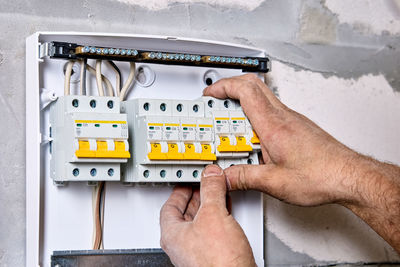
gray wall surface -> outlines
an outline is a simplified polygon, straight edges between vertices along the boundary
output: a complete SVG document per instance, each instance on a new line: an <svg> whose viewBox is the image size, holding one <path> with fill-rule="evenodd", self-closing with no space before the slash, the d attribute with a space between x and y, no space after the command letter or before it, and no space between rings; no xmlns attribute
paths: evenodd
<svg viewBox="0 0 400 267"><path fill-rule="evenodd" d="M22 0L8 1L0 0L0 23L2 33L0 39L0 170L0 266L23 266L25 262L25 72L25 38L36 31L86 31L153 34L200 38L237 43L265 49L273 60L273 69L270 75L270 86L288 106L308 116L341 141L359 151L380 159L400 164L400 92L400 0L311 1L225 0L200 1L188 0L89 0L79 1ZM269 265L295 265L337 263L399 261L398 255L370 229L353 215L340 207L332 205L314 208L299 208L265 197L266 236L266 260Z"/></svg>

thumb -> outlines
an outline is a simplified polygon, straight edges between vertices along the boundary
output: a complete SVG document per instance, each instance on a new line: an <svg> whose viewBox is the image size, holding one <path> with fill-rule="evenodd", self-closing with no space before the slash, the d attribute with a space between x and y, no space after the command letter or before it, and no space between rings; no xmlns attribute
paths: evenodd
<svg viewBox="0 0 400 267"><path fill-rule="evenodd" d="M278 195L283 186L285 186L289 176L290 176L290 171L284 168L276 166L273 164L267 164L265 165L235 165L225 169L226 181L227 179L229 190L246 190L251 189L261 191L273 195Z"/></svg>
<svg viewBox="0 0 400 267"><path fill-rule="evenodd" d="M225 175L223 170L219 166L215 165L209 165L203 170L200 188L200 197L201 205L203 206L211 204L211 205L215 205L222 208L226 210L226 201L227 185Z"/></svg>

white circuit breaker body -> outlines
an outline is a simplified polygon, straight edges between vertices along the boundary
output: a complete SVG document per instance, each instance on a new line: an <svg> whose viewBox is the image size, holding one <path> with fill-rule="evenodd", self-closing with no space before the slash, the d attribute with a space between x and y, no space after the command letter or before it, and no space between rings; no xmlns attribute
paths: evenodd
<svg viewBox="0 0 400 267"><path fill-rule="evenodd" d="M259 142L248 120L237 102L230 100L220 100L208 97L203 97L193 101L187 100L133 99L121 103L121 112L127 114L130 134L130 150L133 156L128 162L123 176L121 180L125 182L199 182L201 172L205 165L215 163L225 168L233 164L258 164L257 152L259 151Z"/></svg>
<svg viewBox="0 0 400 267"><path fill-rule="evenodd" d="M120 114L120 103L118 98L114 97L98 97L71 95L59 97L57 101L51 105L50 112L51 155L50 168L50 175L55 182L61 183L67 181L120 181L120 164L125 163L130 156L128 140L127 114Z"/></svg>

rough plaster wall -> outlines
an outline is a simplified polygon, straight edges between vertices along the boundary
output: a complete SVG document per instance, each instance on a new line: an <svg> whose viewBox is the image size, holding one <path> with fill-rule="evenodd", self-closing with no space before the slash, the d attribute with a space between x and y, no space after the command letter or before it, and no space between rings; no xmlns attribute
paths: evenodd
<svg viewBox="0 0 400 267"><path fill-rule="evenodd" d="M278 91L282 101L295 110L307 116L330 133L341 142L362 153L373 156L378 159L400 164L400 143L398 139L400 131L399 123L400 115L400 93L393 90L386 80L383 75L364 75L356 79L344 79L333 76L326 78L320 74L302 70L298 71L286 65L276 62L270 79L270 85ZM330 205L313 208L301 208L285 204L269 197L266 202L266 215L267 229L293 251L311 257L317 262L375 262L400 259L390 246L389 246L364 223L347 210L337 205ZM270 263L279 263L279 259L271 259Z"/></svg>
<svg viewBox="0 0 400 267"><path fill-rule="evenodd" d="M81 3L57 0L22 0L10 1L0 0L0 22L2 33L0 37L0 148L0 250L0 266L24 266L25 222L25 181L24 170L25 124L24 43L27 36L37 31L91 31L141 33L204 38L238 43L264 48L274 60L271 76L273 88L287 105L309 116L343 142L359 151L373 155L380 159L400 163L399 128L400 55L399 0L316 1L312 0L292 1L288 0L272 1L253 0L249 1L227 0L200 1L188 0L138 1L128 0L86 0ZM329 206L314 208L297 208L266 197L266 251L267 261L270 265L311 264L331 261L342 262L399 260L377 235L347 211L337 206Z"/></svg>
<svg viewBox="0 0 400 267"><path fill-rule="evenodd" d="M399 9L400 5L400 1L396 0L349 0L343 1L327 0L325 4L328 8L338 16L340 23L347 23L352 25L358 31L365 33L371 33L380 34L383 32L387 32L390 34L400 34L400 14ZM355 12L359 10L365 12ZM352 13L348 11L352 9Z"/></svg>
<svg viewBox="0 0 400 267"><path fill-rule="evenodd" d="M212 0L208 1L188 0L177 0L173 1L167 0L118 0L118 1L132 5L137 5L148 9L155 10L159 10L168 8L172 3L177 4L189 4L201 2L207 2L208 5L223 6L227 7L242 8L250 10L253 10L259 6L264 0L251 0L247 1L235 0Z"/></svg>

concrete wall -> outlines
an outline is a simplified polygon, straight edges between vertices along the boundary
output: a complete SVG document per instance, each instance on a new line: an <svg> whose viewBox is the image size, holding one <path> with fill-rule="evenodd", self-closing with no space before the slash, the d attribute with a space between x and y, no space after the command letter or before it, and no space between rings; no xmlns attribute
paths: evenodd
<svg viewBox="0 0 400 267"><path fill-rule="evenodd" d="M86 0L79 2L55 0L20 0L10 1L0 0L0 19L1 30L0 47L0 164L0 266L24 266L25 226L25 176L24 170L25 124L24 43L27 36L37 31L88 31L141 33L202 38L245 44L265 49L273 59L273 70L269 77L272 88L288 106L308 116L344 143L357 150L380 159L400 164L400 0L380 0L312 1L214 0L208 1L184 0ZM266 250L267 262L271 265L295 265L324 263L399 261L400 259L386 243L362 222L346 210L335 205L313 208L300 208L284 204L266 196Z"/></svg>

